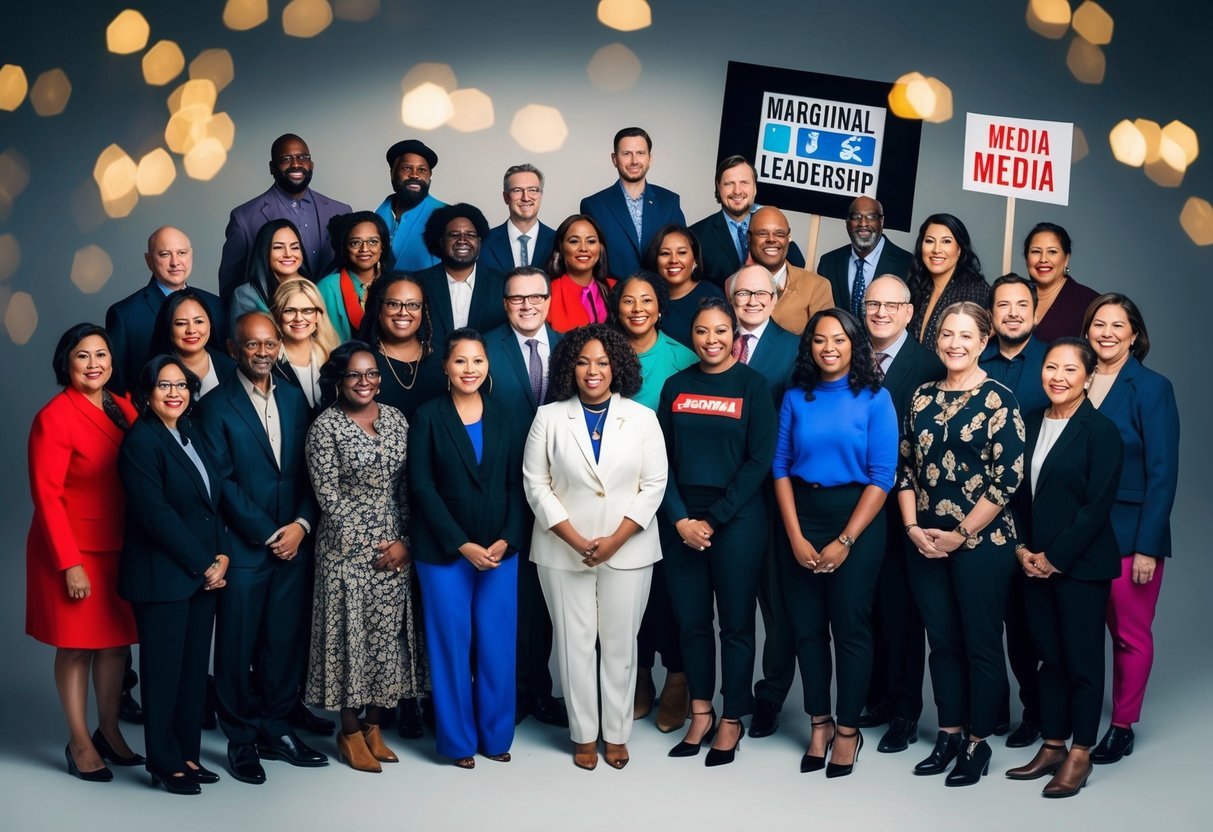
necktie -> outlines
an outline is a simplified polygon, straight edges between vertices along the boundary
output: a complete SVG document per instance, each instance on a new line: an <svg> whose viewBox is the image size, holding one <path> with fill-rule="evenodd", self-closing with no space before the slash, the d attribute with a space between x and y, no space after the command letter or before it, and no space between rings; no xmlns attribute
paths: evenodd
<svg viewBox="0 0 1213 832"><path fill-rule="evenodd" d="M520 266L529 266L529 260L528 243L530 236L526 234L523 234L518 237L520 250Z"/></svg>
<svg viewBox="0 0 1213 832"><path fill-rule="evenodd" d="M543 372L542 363L539 352L539 345L536 339L532 338L525 341L529 349L529 359L528 365L530 385L537 405L543 405Z"/></svg>
<svg viewBox="0 0 1213 832"><path fill-rule="evenodd" d="M877 375L882 382L886 374L883 365L883 364L888 355L886 352L875 352L873 356L876 366Z"/></svg>
<svg viewBox="0 0 1213 832"><path fill-rule="evenodd" d="M747 258L748 248L748 219L740 224L736 228L737 236L736 242L740 264L744 264Z"/></svg>
<svg viewBox="0 0 1213 832"><path fill-rule="evenodd" d="M733 354L742 364L747 364L750 356L749 342L754 336L750 334L742 334L733 345Z"/></svg>
<svg viewBox="0 0 1213 832"><path fill-rule="evenodd" d="M862 322L865 317L863 313L864 307L864 294L866 286L864 275L864 268L865 262L864 258L859 257L856 262L855 276L852 288L851 299L851 311L858 321Z"/></svg>

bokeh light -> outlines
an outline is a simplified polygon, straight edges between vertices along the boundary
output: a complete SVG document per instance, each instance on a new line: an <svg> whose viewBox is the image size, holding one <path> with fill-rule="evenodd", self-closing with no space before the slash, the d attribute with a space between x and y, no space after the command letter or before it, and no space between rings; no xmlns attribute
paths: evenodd
<svg viewBox="0 0 1213 832"><path fill-rule="evenodd" d="M453 113L446 125L460 132L473 132L487 129L494 124L495 116L492 100L487 94L477 88L467 88L454 91L448 95L453 108Z"/></svg>
<svg viewBox="0 0 1213 832"><path fill-rule="evenodd" d="M245 31L259 26L268 19L268 0L227 0L223 12L222 19L225 26L236 31Z"/></svg>
<svg viewBox="0 0 1213 832"><path fill-rule="evenodd" d="M943 123L953 118L953 97L951 89L939 79L932 77L927 77L927 83L932 91L935 100L933 109L923 116L924 120L933 123Z"/></svg>
<svg viewBox="0 0 1213 832"><path fill-rule="evenodd" d="M30 180L30 170L29 163L21 153L12 147L0 153L0 194L6 197L11 201L16 199L25 189L28 185Z"/></svg>
<svg viewBox="0 0 1213 832"><path fill-rule="evenodd" d="M910 72L898 77L888 97L890 108L897 116L907 119L922 119L931 114L936 108L936 93L925 76L918 72Z"/></svg>
<svg viewBox="0 0 1213 832"><path fill-rule="evenodd" d="M1178 146L1183 153L1186 165L1191 165L1199 155L1199 143L1197 134L1192 128L1180 121L1174 120L1161 129L1164 138Z"/></svg>
<svg viewBox="0 0 1213 832"><path fill-rule="evenodd" d="M1094 45L1106 45L1111 42L1115 23L1109 13L1093 0L1086 0L1073 14L1072 25L1075 31L1085 40Z"/></svg>
<svg viewBox="0 0 1213 832"><path fill-rule="evenodd" d="M106 28L106 41L108 50L116 54L124 55L141 51L146 47L150 34L150 27L144 16L139 12L133 9L126 9L118 14Z"/></svg>
<svg viewBox="0 0 1213 832"><path fill-rule="evenodd" d="M1148 163L1158 159L1160 152L1161 128L1158 123L1148 119L1138 118L1133 123L1145 141L1146 150L1143 162Z"/></svg>
<svg viewBox="0 0 1213 832"><path fill-rule="evenodd" d="M17 109L25 99L29 87L27 78L22 67L12 64L5 64L0 70L0 110L13 111Z"/></svg>
<svg viewBox="0 0 1213 832"><path fill-rule="evenodd" d="M1075 125L1073 129L1072 150L1071 160L1074 164L1089 155L1089 146L1084 132L1081 127Z"/></svg>
<svg viewBox="0 0 1213 832"><path fill-rule="evenodd" d="M428 130L436 129L446 123L454 114L454 107L447 90L431 82L427 82L403 94L401 106L401 119L404 124L417 129Z"/></svg>
<svg viewBox="0 0 1213 832"><path fill-rule="evenodd" d="M20 246L16 237L10 233L0 235L0 282L6 281L13 275L20 264L21 254Z"/></svg>
<svg viewBox="0 0 1213 832"><path fill-rule="evenodd" d="M587 67L587 72L593 87L606 92L620 92L628 90L635 86L641 75L642 63L632 50L620 43L613 43L597 50Z"/></svg>
<svg viewBox="0 0 1213 832"><path fill-rule="evenodd" d="M517 111L511 123L510 132L513 139L525 149L535 153L545 153L560 150L568 136L568 128L559 110L550 106L535 104L530 104Z"/></svg>
<svg viewBox="0 0 1213 832"><path fill-rule="evenodd" d="M228 50L220 48L213 48L202 51L189 65L189 77L193 80L206 79L212 82L217 92L221 91L230 84L234 77L234 65L232 57Z"/></svg>
<svg viewBox="0 0 1213 832"><path fill-rule="evenodd" d="M350 22L367 22L374 18L380 11L380 0L335 0L333 5L334 16L338 19Z"/></svg>
<svg viewBox="0 0 1213 832"><path fill-rule="evenodd" d="M189 152L197 142L206 137L208 123L213 116L208 108L198 104L180 109L169 118L164 134L164 140L169 149L175 153L182 154Z"/></svg>
<svg viewBox="0 0 1213 832"><path fill-rule="evenodd" d="M212 179L223 167L227 158L227 154L219 140L212 137L205 137L198 141L184 156L183 163L187 175L194 179L204 181Z"/></svg>
<svg viewBox="0 0 1213 832"><path fill-rule="evenodd" d="M132 189L127 195L114 199L102 199L102 207L107 217L114 219L121 219L127 217L134 209L137 205L139 200L139 195L137 189Z"/></svg>
<svg viewBox="0 0 1213 832"><path fill-rule="evenodd" d="M405 74L401 83L402 92L407 92L425 83L435 84L448 92L452 92L459 86L453 69L446 63L424 62L416 65Z"/></svg>
<svg viewBox="0 0 1213 832"><path fill-rule="evenodd" d="M171 40L160 40L149 49L144 55L141 63L143 76L146 83L155 86L161 86L167 84L179 75L185 66L185 57L179 46Z"/></svg>
<svg viewBox="0 0 1213 832"><path fill-rule="evenodd" d="M213 115L205 124L205 136L217 139L225 151L230 151L234 145L235 131L235 125L228 113L222 112Z"/></svg>
<svg viewBox="0 0 1213 832"><path fill-rule="evenodd" d="M1196 245L1203 246L1213 245L1213 205L1208 201L1200 197L1192 196L1185 203L1181 212L1180 219L1181 226L1185 232Z"/></svg>
<svg viewBox="0 0 1213 832"><path fill-rule="evenodd" d="M91 244L76 251L71 265L70 280L85 294L93 294L103 288L113 274L113 263L107 252L98 245Z"/></svg>
<svg viewBox="0 0 1213 832"><path fill-rule="evenodd" d="M1089 42L1080 37L1076 37L1072 41L1067 53L1066 64L1075 79L1086 84L1099 84L1103 81L1106 70L1106 59L1100 47Z"/></svg>
<svg viewBox="0 0 1213 832"><path fill-rule="evenodd" d="M72 89L70 82L65 72L61 69L55 68L42 73L37 77L30 94L30 99L33 109L39 116L48 117L57 115L63 112L70 98Z"/></svg>
<svg viewBox="0 0 1213 832"><path fill-rule="evenodd" d="M1182 184L1186 168L1176 168L1171 165L1160 156L1159 158L1145 163L1143 169L1146 177L1156 184L1162 187L1174 188Z"/></svg>
<svg viewBox="0 0 1213 832"><path fill-rule="evenodd" d="M617 30L628 32L638 30L650 26L652 22L652 13L648 3L644 0L600 0L597 7L597 18L604 25Z"/></svg>
<svg viewBox="0 0 1213 832"><path fill-rule="evenodd" d="M1148 148L1147 139L1136 124L1125 119L1114 126L1109 135L1109 141L1113 155L1117 161L1130 166L1139 167L1144 164Z"/></svg>
<svg viewBox="0 0 1213 832"><path fill-rule="evenodd" d="M171 155L162 148L156 148L143 156L137 165L136 186L139 194L143 196L154 196L162 194L167 190L176 178L176 169Z"/></svg>
<svg viewBox="0 0 1213 832"><path fill-rule="evenodd" d="M328 0L291 0L282 11L282 24L284 33L290 36L300 38L310 38L322 33L333 21L333 10Z"/></svg>
<svg viewBox="0 0 1213 832"><path fill-rule="evenodd" d="M186 108L203 107L208 113L212 111L217 100L217 90L215 84L209 79L203 78L189 80L178 86L170 95L167 102L170 114L174 114Z"/></svg>
<svg viewBox="0 0 1213 832"><path fill-rule="evenodd" d="M1070 27L1071 19L1071 8L1068 0L1030 0L1026 14L1027 25L1030 29L1046 38L1055 39L1060 39L1066 34Z"/></svg>
<svg viewBox="0 0 1213 832"><path fill-rule="evenodd" d="M16 345L24 345L31 339L37 327L38 321L38 313L32 296L26 292L16 292L11 296L4 314L4 324L10 338Z"/></svg>

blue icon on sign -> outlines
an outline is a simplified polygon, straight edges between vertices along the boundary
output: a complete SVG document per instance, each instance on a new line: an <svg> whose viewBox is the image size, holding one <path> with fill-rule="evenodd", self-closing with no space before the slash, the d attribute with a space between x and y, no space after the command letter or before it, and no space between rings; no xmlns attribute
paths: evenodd
<svg viewBox="0 0 1213 832"><path fill-rule="evenodd" d="M790 125L774 124L768 124L765 129L763 139L763 150L767 152L785 154L790 152L792 140L791 129Z"/></svg>
<svg viewBox="0 0 1213 832"><path fill-rule="evenodd" d="M804 127L797 130L796 155L805 158L844 163L866 167L872 166L875 159L876 140L872 136L832 132ZM771 150L764 140L764 149ZM767 127L769 133L774 124Z"/></svg>

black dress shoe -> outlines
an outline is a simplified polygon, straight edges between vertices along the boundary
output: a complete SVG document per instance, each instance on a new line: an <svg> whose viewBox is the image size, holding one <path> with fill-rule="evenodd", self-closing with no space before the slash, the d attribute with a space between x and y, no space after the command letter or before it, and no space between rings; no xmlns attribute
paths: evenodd
<svg viewBox="0 0 1213 832"><path fill-rule="evenodd" d="M301 701L297 701L287 716L287 721L292 727L315 734L326 736L330 736L335 733L336 727L333 721L315 714Z"/></svg>
<svg viewBox="0 0 1213 832"><path fill-rule="evenodd" d="M944 773L959 753L964 740L963 732L949 733L939 730L934 748L930 755L915 766L914 774L924 776Z"/></svg>
<svg viewBox="0 0 1213 832"><path fill-rule="evenodd" d="M851 764L838 764L831 762L826 765L825 774L826 778L835 778L850 775L858 761L859 754L863 746L863 736L859 729L853 729L854 734L844 734L835 732L835 740L840 737L845 738L858 737L854 756Z"/></svg>
<svg viewBox="0 0 1213 832"><path fill-rule="evenodd" d="M92 734L92 741L102 759L121 767L144 765L147 761L141 754L133 753L126 757L120 756L106 739L99 728Z"/></svg>
<svg viewBox="0 0 1213 832"><path fill-rule="evenodd" d="M766 737L775 733L779 725L779 707L771 701L763 699L757 699L755 703L755 710L750 725L749 736L756 738Z"/></svg>
<svg viewBox="0 0 1213 832"><path fill-rule="evenodd" d="M316 767L328 765L328 759L326 755L308 746L293 734L289 733L278 737L261 739L257 745L257 753L263 759L271 759L282 760L299 767Z"/></svg>
<svg viewBox="0 0 1213 832"><path fill-rule="evenodd" d="M918 722L900 717L896 717L891 720L889 727L879 742L877 751L881 753L896 753L906 750L909 744L918 742Z"/></svg>
<svg viewBox="0 0 1213 832"><path fill-rule="evenodd" d="M1134 749L1135 737L1132 728L1123 728L1112 724L1097 746L1090 751L1090 761L1095 764L1109 764L1117 762L1123 757L1131 755Z"/></svg>
<svg viewBox="0 0 1213 832"><path fill-rule="evenodd" d="M1005 745L1009 748L1024 748L1035 744L1041 735L1041 730L1038 724L1024 719L1006 738Z"/></svg>
<svg viewBox="0 0 1213 832"><path fill-rule="evenodd" d="M251 743L243 744L229 744L227 753L229 764L229 770L234 778L242 782L257 785L264 783L266 779L265 771L260 762L256 745Z"/></svg>
<svg viewBox="0 0 1213 832"><path fill-rule="evenodd" d="M860 728L876 727L884 724L890 721L890 714L888 709L884 704L870 707L865 706L861 712L856 724Z"/></svg>
<svg viewBox="0 0 1213 832"><path fill-rule="evenodd" d="M397 720L397 730L400 737L407 739L421 739L424 735L424 725L418 699L401 699L399 706Z"/></svg>
<svg viewBox="0 0 1213 832"><path fill-rule="evenodd" d="M529 705L529 712L539 723L557 727L568 727L568 717L565 705L559 700L549 694L537 694L531 698Z"/></svg>
<svg viewBox="0 0 1213 832"><path fill-rule="evenodd" d="M119 718L123 721L135 724L143 724L144 720L144 714L139 702L135 700L130 690L124 690L120 701Z"/></svg>
<svg viewBox="0 0 1213 832"><path fill-rule="evenodd" d="M109 782L113 780L113 775L112 770L103 765L100 769L86 772L80 771L72 756L69 742L65 749L65 755L68 773L73 776L88 782Z"/></svg>
<svg viewBox="0 0 1213 832"><path fill-rule="evenodd" d="M201 786L186 775L176 776L172 773L166 772L152 766L148 766L152 787L163 786L170 794L185 795L196 795L201 793Z"/></svg>
<svg viewBox="0 0 1213 832"><path fill-rule="evenodd" d="M967 786L977 784L982 777L988 774L992 751L988 743L984 740L978 741L969 741L958 755L953 770L946 776L945 785L951 787Z"/></svg>
<svg viewBox="0 0 1213 832"><path fill-rule="evenodd" d="M709 748L705 758L705 767L713 767L731 764L734 760L741 741L746 734L745 725L738 720L725 720L720 721L736 722L739 729L738 737L731 748L725 749Z"/></svg>
<svg viewBox="0 0 1213 832"><path fill-rule="evenodd" d="M219 782L221 778L218 774L205 768L198 763L194 763L196 767L192 768L187 764L184 770L187 778L201 785L209 785Z"/></svg>

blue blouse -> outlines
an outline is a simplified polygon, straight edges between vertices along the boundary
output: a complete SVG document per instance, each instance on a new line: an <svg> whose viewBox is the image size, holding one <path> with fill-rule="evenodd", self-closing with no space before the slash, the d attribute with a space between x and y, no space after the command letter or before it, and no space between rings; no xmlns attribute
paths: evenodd
<svg viewBox="0 0 1213 832"><path fill-rule="evenodd" d="M604 429L610 402L609 398L606 402L602 403L602 410L593 413L583 402L582 406L587 428L595 458L595 462L599 461L601 445L601 436ZM598 438L594 437L596 427L598 431Z"/></svg>
<svg viewBox="0 0 1213 832"><path fill-rule="evenodd" d="M473 447L475 459L479 466L482 458L483 448L483 419L470 424L465 425L470 440Z"/></svg>

